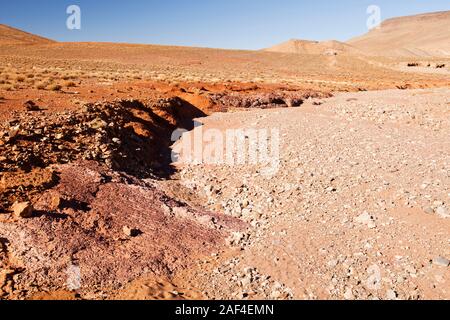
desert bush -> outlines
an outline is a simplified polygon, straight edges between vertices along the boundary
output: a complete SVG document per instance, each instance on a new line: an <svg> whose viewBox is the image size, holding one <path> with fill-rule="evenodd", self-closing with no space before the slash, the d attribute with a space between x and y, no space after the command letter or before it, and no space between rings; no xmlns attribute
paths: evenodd
<svg viewBox="0 0 450 320"><path fill-rule="evenodd" d="M15 80L18 82L24 82L25 81L25 77L20 75L16 76Z"/></svg>
<svg viewBox="0 0 450 320"><path fill-rule="evenodd" d="M37 89L40 90L44 90L47 86L47 84L42 82L38 83L35 85L36 90Z"/></svg>
<svg viewBox="0 0 450 320"><path fill-rule="evenodd" d="M60 91L62 88L62 86L58 84L52 84L48 86L48 89L52 91Z"/></svg>
<svg viewBox="0 0 450 320"><path fill-rule="evenodd" d="M64 86L68 88L72 87L76 87L76 83L72 81L68 81L64 83Z"/></svg>

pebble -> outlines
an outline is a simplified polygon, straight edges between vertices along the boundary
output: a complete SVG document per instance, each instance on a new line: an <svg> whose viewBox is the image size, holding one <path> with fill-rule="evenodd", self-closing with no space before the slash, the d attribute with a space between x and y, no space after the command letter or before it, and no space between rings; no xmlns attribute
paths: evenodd
<svg viewBox="0 0 450 320"><path fill-rule="evenodd" d="M352 289L348 288L347 288L344 294L344 298L347 300L353 300L354 298L354 297Z"/></svg>
<svg viewBox="0 0 450 320"><path fill-rule="evenodd" d="M398 296L396 292L395 291L390 289L390 290L387 291L386 296L388 300L396 300Z"/></svg>
<svg viewBox="0 0 450 320"><path fill-rule="evenodd" d="M437 213L440 217L445 218L449 218L450 216L446 208L442 206L436 209L436 215Z"/></svg>
<svg viewBox="0 0 450 320"><path fill-rule="evenodd" d="M359 216L356 218L355 217L355 222L366 225L371 229L377 228L376 227L376 223L375 225L374 219L368 212L364 212Z"/></svg>
<svg viewBox="0 0 450 320"><path fill-rule="evenodd" d="M270 297L273 299L279 299L281 297L282 293L280 292L281 291L275 290L271 292Z"/></svg>
<svg viewBox="0 0 450 320"><path fill-rule="evenodd" d="M437 266L446 267L450 266L450 260L447 259L442 257L438 257L434 259L433 260L433 264Z"/></svg>

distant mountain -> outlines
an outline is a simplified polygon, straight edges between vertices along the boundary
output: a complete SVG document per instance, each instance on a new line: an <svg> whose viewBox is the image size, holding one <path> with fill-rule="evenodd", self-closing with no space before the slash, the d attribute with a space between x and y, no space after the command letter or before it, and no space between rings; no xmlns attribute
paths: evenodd
<svg viewBox="0 0 450 320"><path fill-rule="evenodd" d="M450 56L450 11L444 11L390 19L383 22L380 28L372 30L367 34L350 40L347 43L371 55L396 56Z"/></svg>
<svg viewBox="0 0 450 320"><path fill-rule="evenodd" d="M54 43L55 41L48 39L19 30L2 24L0 24L0 45L12 44L16 45L27 44L25 45L38 44L45 44Z"/></svg>
<svg viewBox="0 0 450 320"><path fill-rule="evenodd" d="M306 54L334 55L340 54L355 55L362 54L359 50L348 44L333 40L320 42L316 41L312 41L292 39L288 41L270 48L264 49L264 51L285 53Z"/></svg>

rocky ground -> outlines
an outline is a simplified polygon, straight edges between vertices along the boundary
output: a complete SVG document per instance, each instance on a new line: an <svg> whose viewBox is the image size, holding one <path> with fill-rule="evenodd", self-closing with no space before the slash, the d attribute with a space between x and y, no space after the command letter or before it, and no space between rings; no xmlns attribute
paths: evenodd
<svg viewBox="0 0 450 320"><path fill-rule="evenodd" d="M0 299L388 299L450 299L449 269L450 201L449 177L450 91L446 89L406 90L330 94L317 92L281 90L276 91L247 87L241 91L230 84L227 88L211 90L206 87L177 88L175 94L157 92L147 101L127 100L88 104L65 111L48 109L39 102L28 101L17 111L12 111L0 127ZM280 155L275 170L268 170L267 164L220 165L170 163L171 132L178 128L192 129L192 119L206 115L195 104L207 112L222 111L200 119L204 129L278 129L280 139ZM185 134L180 143L195 135L195 131Z"/></svg>
<svg viewBox="0 0 450 320"><path fill-rule="evenodd" d="M203 129L256 128L279 128L281 137L279 170L269 176L262 165L236 165L178 164L179 171L177 184L181 183L211 209L245 221L250 225L247 231L233 233L227 242L235 251L218 253L199 263L197 270L184 273L181 281L198 288L208 299L450 299L449 267L450 215L450 93L448 89L431 90L398 90L357 93L343 93L326 100L310 99L300 108L250 111L227 114L217 113L203 120Z"/></svg>

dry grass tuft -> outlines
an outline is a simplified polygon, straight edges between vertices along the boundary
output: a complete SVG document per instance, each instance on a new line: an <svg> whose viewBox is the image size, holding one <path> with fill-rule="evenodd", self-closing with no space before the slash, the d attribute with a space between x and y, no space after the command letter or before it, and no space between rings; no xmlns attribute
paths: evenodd
<svg viewBox="0 0 450 320"><path fill-rule="evenodd" d="M48 90L55 91L60 91L62 88L62 86L58 84L52 84L48 86L48 88L47 86Z"/></svg>
<svg viewBox="0 0 450 320"><path fill-rule="evenodd" d="M36 84L35 87L36 89L40 90L44 90L47 86L47 84L42 82L40 82Z"/></svg>
<svg viewBox="0 0 450 320"><path fill-rule="evenodd" d="M68 81L64 83L64 87L70 88L72 87L76 87L76 83L72 81Z"/></svg>

